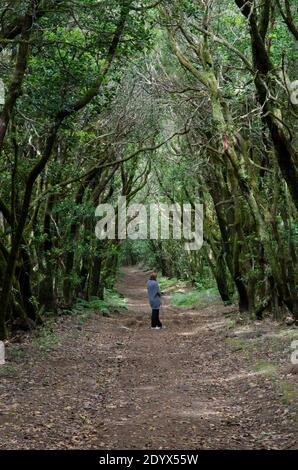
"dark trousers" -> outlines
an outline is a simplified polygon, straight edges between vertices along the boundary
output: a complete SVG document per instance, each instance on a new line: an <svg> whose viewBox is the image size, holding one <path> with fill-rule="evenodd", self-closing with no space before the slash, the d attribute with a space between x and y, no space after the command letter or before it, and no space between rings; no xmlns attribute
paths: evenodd
<svg viewBox="0 0 298 470"><path fill-rule="evenodd" d="M162 327L162 323L160 322L159 315L159 309L152 309L151 325L153 328L158 327Z"/></svg>

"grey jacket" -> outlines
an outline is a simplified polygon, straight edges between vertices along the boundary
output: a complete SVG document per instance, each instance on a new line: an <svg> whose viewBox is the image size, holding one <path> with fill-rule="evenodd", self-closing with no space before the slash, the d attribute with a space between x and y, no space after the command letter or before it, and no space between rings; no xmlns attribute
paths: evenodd
<svg viewBox="0 0 298 470"><path fill-rule="evenodd" d="M148 280L147 285L148 296L150 305L152 309L159 309L161 304L161 299L160 301L161 294L158 282L154 280Z"/></svg>

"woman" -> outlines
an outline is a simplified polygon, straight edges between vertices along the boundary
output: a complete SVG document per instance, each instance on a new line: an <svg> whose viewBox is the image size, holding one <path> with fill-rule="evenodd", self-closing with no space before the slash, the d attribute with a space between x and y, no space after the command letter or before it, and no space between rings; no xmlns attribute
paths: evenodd
<svg viewBox="0 0 298 470"><path fill-rule="evenodd" d="M162 327L162 323L160 322L159 315L159 311L161 304L161 297L162 293L161 293L159 285L157 281L157 275L155 272L151 273L150 278L147 283L147 287L149 302L152 309L151 325L152 329L161 329Z"/></svg>

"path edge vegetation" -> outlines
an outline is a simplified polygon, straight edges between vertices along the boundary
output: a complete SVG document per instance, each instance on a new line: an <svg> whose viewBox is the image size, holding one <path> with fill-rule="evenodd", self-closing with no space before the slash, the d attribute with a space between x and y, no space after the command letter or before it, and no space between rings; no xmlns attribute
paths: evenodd
<svg viewBox="0 0 298 470"><path fill-rule="evenodd" d="M13 9L6 2L1 6L0 43L0 75L5 84L5 102L0 111L0 153L1 159L0 216L0 339L5 339L16 329L30 329L42 323L47 313L71 308L80 299L103 298L104 290L113 288L121 263L146 262L166 276L184 280L199 288L215 284L224 303L231 303L236 299L241 313L258 320L269 314L278 321L290 316L293 322L298 320L297 223L298 195L297 166L297 105L291 89L297 68L297 13L291 2L279 0L240 0L219 2L114 0L97 4L89 1L17 0ZM204 204L204 247L198 252L185 253L182 242L153 240L143 241L97 240L94 234L96 206L100 203L115 203L120 195L127 196L127 202L189 203L194 207L197 200Z"/></svg>

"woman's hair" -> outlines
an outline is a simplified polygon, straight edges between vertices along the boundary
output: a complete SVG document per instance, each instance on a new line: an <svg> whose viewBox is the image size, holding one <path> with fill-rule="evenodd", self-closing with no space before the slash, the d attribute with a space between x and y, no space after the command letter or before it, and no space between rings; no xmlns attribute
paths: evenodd
<svg viewBox="0 0 298 470"><path fill-rule="evenodd" d="M156 280L157 278L157 273L156 272L152 272L150 276L150 280Z"/></svg>

